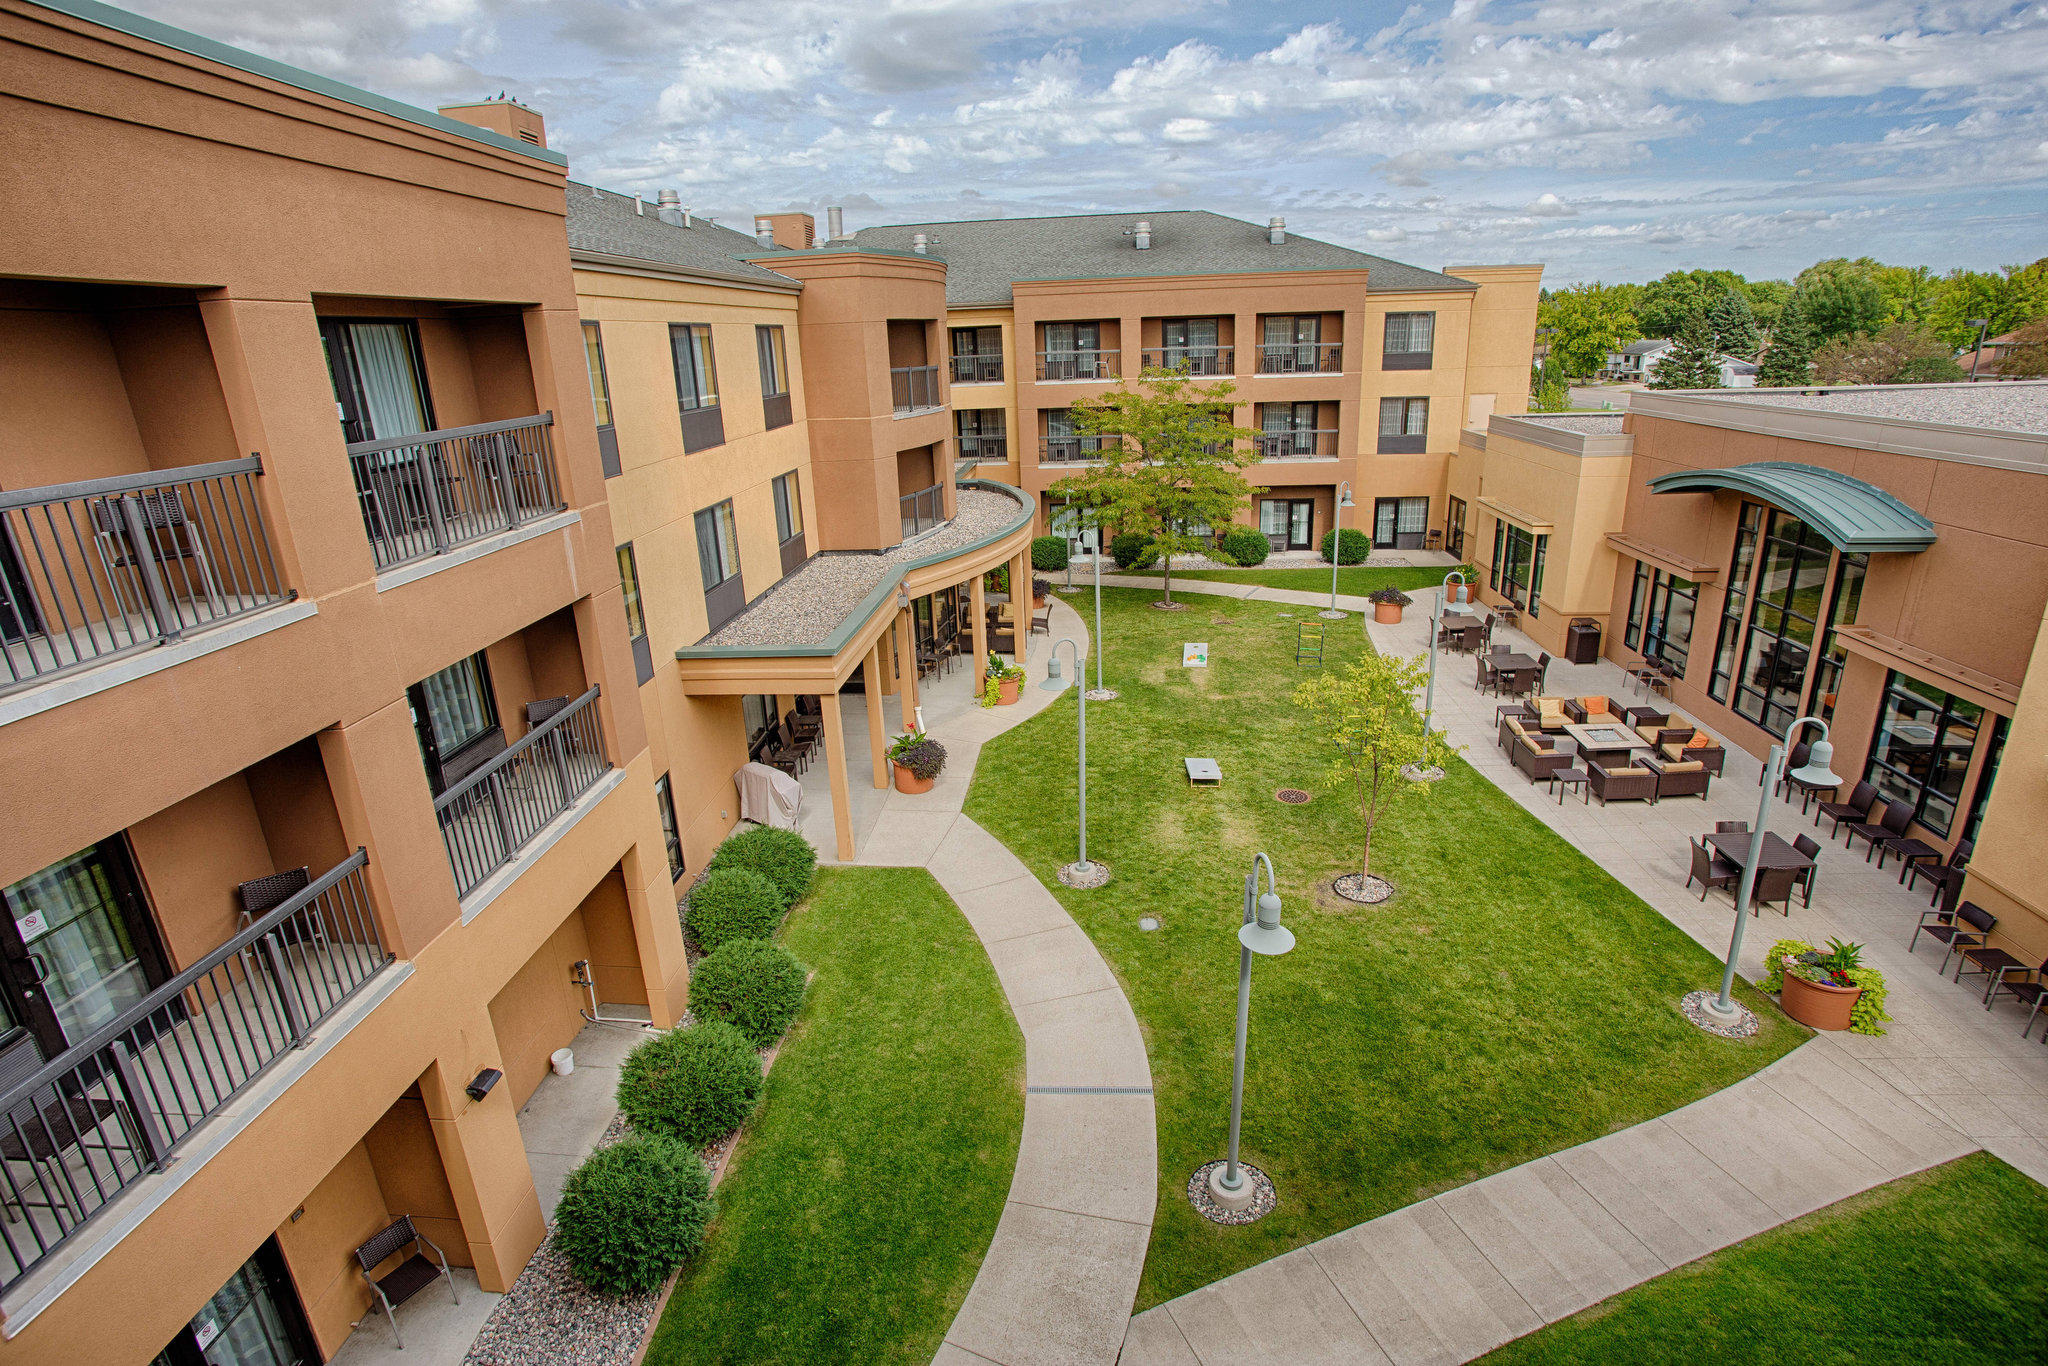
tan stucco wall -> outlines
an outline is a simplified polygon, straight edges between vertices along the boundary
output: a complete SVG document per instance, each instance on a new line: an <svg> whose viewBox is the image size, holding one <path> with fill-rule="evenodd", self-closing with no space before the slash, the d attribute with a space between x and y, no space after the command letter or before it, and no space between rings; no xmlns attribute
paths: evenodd
<svg viewBox="0 0 2048 1366"><path fill-rule="evenodd" d="M1962 894L1999 917L1993 941L2031 965L2048 958L2048 847L2041 835L2048 827L2048 622L2036 634L2027 680L2021 689Z"/></svg>
<svg viewBox="0 0 2048 1366"><path fill-rule="evenodd" d="M1037 463L1037 434L1019 431L1017 398L1020 380L1028 383L1033 372L1019 369L1025 349L1014 337L1015 319L1010 309L978 308L949 310L946 320L947 329L994 326L1002 328L1003 379L998 383L951 385L950 402L953 409L991 409L1003 412L1007 460L978 464L974 477L991 478L1017 487L1022 463ZM950 376L950 334L945 341ZM958 458L957 444L947 447L952 458Z"/></svg>
<svg viewBox="0 0 2048 1366"><path fill-rule="evenodd" d="M1605 636L1620 559L1604 540L1607 532L1619 529L1631 475L1631 459L1627 454L1586 456L1518 439L1496 430L1488 434L1483 452L1468 444L1457 464L1481 463L1481 478L1460 485L1473 491L1467 509L1467 558L1481 570L1482 600L1499 603L1503 596L1483 586L1492 570L1494 523L1502 519L1528 527L1549 526L1540 616L1523 621L1523 629L1551 653L1561 652L1571 617L1586 616L1598 620ZM1478 501L1482 496L1527 517L1507 517Z"/></svg>

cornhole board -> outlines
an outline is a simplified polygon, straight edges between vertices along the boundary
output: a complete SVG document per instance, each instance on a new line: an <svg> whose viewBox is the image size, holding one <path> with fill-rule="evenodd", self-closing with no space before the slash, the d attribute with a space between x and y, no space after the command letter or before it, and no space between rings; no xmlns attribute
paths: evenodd
<svg viewBox="0 0 2048 1366"><path fill-rule="evenodd" d="M1183 759L1186 769L1190 785L1220 786L1222 779L1220 768L1214 759L1190 757Z"/></svg>
<svg viewBox="0 0 2048 1366"><path fill-rule="evenodd" d="M1183 667L1194 668L1206 668L1208 663L1208 646L1206 642L1190 642L1183 645Z"/></svg>

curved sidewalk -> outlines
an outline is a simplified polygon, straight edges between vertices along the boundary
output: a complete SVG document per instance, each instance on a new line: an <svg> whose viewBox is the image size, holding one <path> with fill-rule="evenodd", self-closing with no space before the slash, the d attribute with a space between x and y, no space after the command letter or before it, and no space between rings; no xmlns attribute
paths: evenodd
<svg viewBox="0 0 2048 1366"><path fill-rule="evenodd" d="M1090 939L1019 858L961 811L982 744L1050 706L1058 695L1037 690L1053 650L1045 637L1032 638L1025 687L1016 706L968 710L928 723L928 732L948 749L949 766L931 792L911 798L889 790L853 861L860 865L925 867L955 901L985 947L1026 1041L1025 1119L1011 1187L992 1244L934 1362L1040 1366L1114 1362L1121 1350L1148 1243L1157 1189L1154 1101L1143 1039L1126 997ZM1053 639L1072 635L1085 651L1089 635L1071 606L1053 597Z"/></svg>

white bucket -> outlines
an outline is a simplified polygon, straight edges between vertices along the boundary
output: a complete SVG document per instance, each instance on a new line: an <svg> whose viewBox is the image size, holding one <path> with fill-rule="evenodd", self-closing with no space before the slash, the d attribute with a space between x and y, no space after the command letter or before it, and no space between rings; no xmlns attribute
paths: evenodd
<svg viewBox="0 0 2048 1366"><path fill-rule="evenodd" d="M552 1069L556 1075L565 1076L570 1075L574 1069L574 1057L572 1049L566 1047L554 1051L551 1055L551 1063Z"/></svg>

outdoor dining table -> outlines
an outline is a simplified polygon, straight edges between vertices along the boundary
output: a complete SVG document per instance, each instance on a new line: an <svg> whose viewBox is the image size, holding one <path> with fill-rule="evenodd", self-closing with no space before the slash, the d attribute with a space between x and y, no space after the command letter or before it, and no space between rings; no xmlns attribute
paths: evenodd
<svg viewBox="0 0 2048 1366"><path fill-rule="evenodd" d="M1513 672L1536 669L1538 660L1525 654L1510 651L1491 654L1487 656L1487 663L1498 671Z"/></svg>
<svg viewBox="0 0 2048 1366"><path fill-rule="evenodd" d="M1804 870L1813 866L1813 861L1776 833L1767 831L1764 835L1757 870L1778 869ZM1750 832L1727 832L1706 835L1707 843L1718 853L1738 865L1746 864L1751 838Z"/></svg>

